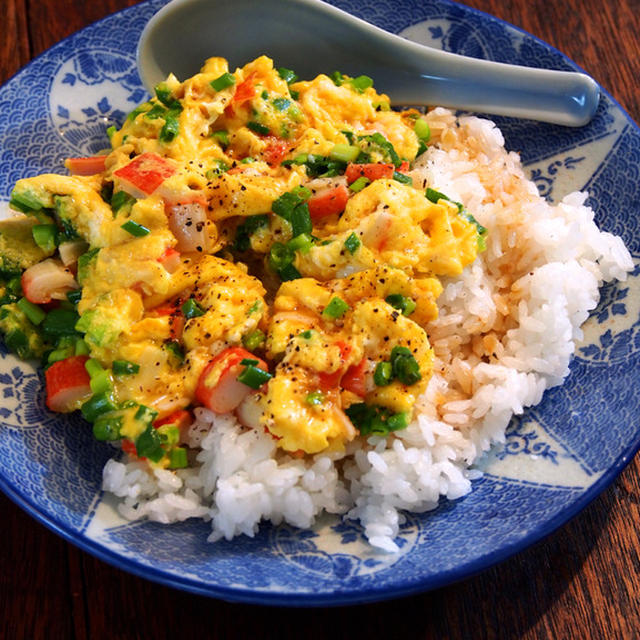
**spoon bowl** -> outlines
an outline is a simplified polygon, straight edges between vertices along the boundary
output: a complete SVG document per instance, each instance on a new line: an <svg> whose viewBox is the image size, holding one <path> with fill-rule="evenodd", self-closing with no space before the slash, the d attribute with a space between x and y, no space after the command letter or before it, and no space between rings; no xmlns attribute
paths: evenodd
<svg viewBox="0 0 640 640"><path fill-rule="evenodd" d="M319 0L172 0L151 19L143 31L138 48L138 68L143 82L150 91L171 72L182 80L196 73L206 58L216 55L228 58L231 69L264 54L274 59L276 66L292 67L302 79L337 70L352 76L364 74L374 77L376 89L388 95L394 105L432 105L530 119L568 126L581 126L591 121L599 102L599 87L593 79L582 73L530 68L465 57L418 44L387 32Z"/></svg>

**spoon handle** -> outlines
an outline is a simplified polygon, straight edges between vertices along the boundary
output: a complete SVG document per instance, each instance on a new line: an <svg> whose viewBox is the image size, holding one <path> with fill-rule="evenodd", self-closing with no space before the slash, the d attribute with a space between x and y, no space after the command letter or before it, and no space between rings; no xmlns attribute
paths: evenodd
<svg viewBox="0 0 640 640"><path fill-rule="evenodd" d="M593 117L599 102L599 87L593 79L582 73L540 69L504 64L466 57L425 47L416 47L411 56L403 57L403 69L385 69L377 73L378 79L377 86L393 96L394 104L428 104L432 95L435 99L433 104L472 111L531 119L569 126L583 126ZM406 42L411 49L413 43Z"/></svg>

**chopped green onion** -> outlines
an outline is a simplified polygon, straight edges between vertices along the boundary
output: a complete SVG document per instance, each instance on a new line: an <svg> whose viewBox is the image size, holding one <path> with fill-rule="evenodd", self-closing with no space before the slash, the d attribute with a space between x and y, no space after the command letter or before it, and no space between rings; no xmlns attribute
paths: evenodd
<svg viewBox="0 0 640 640"><path fill-rule="evenodd" d="M144 114L144 118L150 120L154 120L160 118L165 118L168 112L168 111L163 105L159 104L154 104L152 108Z"/></svg>
<svg viewBox="0 0 640 640"><path fill-rule="evenodd" d="M481 236L485 236L487 234L488 230L477 221L473 215L465 211L460 212L460 216L467 221L475 225L477 229L477 233Z"/></svg>
<svg viewBox="0 0 640 640"><path fill-rule="evenodd" d="M411 177L397 171L393 171L393 179L403 184L412 184L413 182L412 178Z"/></svg>
<svg viewBox="0 0 640 640"><path fill-rule="evenodd" d="M322 312L322 316L326 318L332 319L336 319L344 315L350 308L348 304L338 296L334 296Z"/></svg>
<svg viewBox="0 0 640 640"><path fill-rule="evenodd" d="M278 272L287 266L292 264L295 257L295 252L288 246L278 242L276 242L271 246L269 256L269 265L274 271Z"/></svg>
<svg viewBox="0 0 640 640"><path fill-rule="evenodd" d="M195 299L190 298L182 305L181 309L183 314L186 319L189 319L201 316L205 314L205 310L201 306Z"/></svg>
<svg viewBox="0 0 640 640"><path fill-rule="evenodd" d="M359 93L364 93L365 90L373 86L373 79L365 75L361 75L352 79L350 82L353 88Z"/></svg>
<svg viewBox="0 0 640 640"><path fill-rule="evenodd" d="M159 140L162 142L167 143L171 142L175 139L179 132L179 122L177 118L168 115L165 119L165 123L161 130L159 134Z"/></svg>
<svg viewBox="0 0 640 640"><path fill-rule="evenodd" d="M150 108L150 104L151 103L147 102L140 105L134 109L128 114L127 119L129 121L134 121L138 116L146 111Z"/></svg>
<svg viewBox="0 0 640 640"><path fill-rule="evenodd" d="M356 193L360 191L366 187L371 181L366 176L361 176L354 181L349 187L350 190Z"/></svg>
<svg viewBox="0 0 640 640"><path fill-rule="evenodd" d="M151 232L148 228L132 220L128 220L128 221L121 225L121 228L136 237L142 237L147 235Z"/></svg>
<svg viewBox="0 0 640 640"><path fill-rule="evenodd" d="M101 373L103 373L105 370L97 359L91 358L85 362L85 368L90 377L93 378Z"/></svg>
<svg viewBox="0 0 640 640"><path fill-rule="evenodd" d="M303 339L308 340L312 338L314 334L315 333L311 330L308 329L303 331L298 335Z"/></svg>
<svg viewBox="0 0 640 640"><path fill-rule="evenodd" d="M279 111L283 111L290 107L292 103L288 98L278 97L272 101L273 106Z"/></svg>
<svg viewBox="0 0 640 640"><path fill-rule="evenodd" d="M77 265L77 280L81 285L88 275L90 267L96 258L100 248L95 248L89 250L83 254L78 258Z"/></svg>
<svg viewBox="0 0 640 640"><path fill-rule="evenodd" d="M166 447L171 447L176 446L180 438L180 431L179 427L175 424L168 423L170 424L164 424L156 428L162 443Z"/></svg>
<svg viewBox="0 0 640 640"><path fill-rule="evenodd" d="M281 67L277 69L279 75L287 84L291 84L296 81L298 77L293 70Z"/></svg>
<svg viewBox="0 0 640 640"><path fill-rule="evenodd" d="M111 199L111 207L114 214L116 214L122 207L132 205L136 202L136 199L124 191L119 191L114 193Z"/></svg>
<svg viewBox="0 0 640 640"><path fill-rule="evenodd" d="M42 224L32 226L32 232L33 238L37 246L47 252L53 252L57 245L56 239L57 237L57 226L53 224Z"/></svg>
<svg viewBox="0 0 640 640"><path fill-rule="evenodd" d="M253 389L258 389L273 377L270 373L252 364L248 364L237 378L237 380Z"/></svg>
<svg viewBox="0 0 640 640"><path fill-rule="evenodd" d="M47 357L47 364L52 364L58 361L63 360L74 355L73 350L68 347L64 347L62 348L56 349L50 352Z"/></svg>
<svg viewBox="0 0 640 640"><path fill-rule="evenodd" d="M361 246L361 242L357 235L353 231L347 238L344 243L344 247L348 250L350 254L354 254L356 250Z"/></svg>
<svg viewBox="0 0 640 640"><path fill-rule="evenodd" d="M210 82L210 86L216 91L220 91L230 87L234 85L236 81L234 75L230 73L226 72L217 78Z"/></svg>
<svg viewBox="0 0 640 640"><path fill-rule="evenodd" d="M7 332L4 337L5 344L10 350L18 355L22 359L26 359L34 357L30 344L30 342L25 333L18 327Z"/></svg>
<svg viewBox="0 0 640 640"><path fill-rule="evenodd" d="M110 126L106 129L106 132L109 138L109 140L111 140L113 136L117 131L117 129L114 125Z"/></svg>
<svg viewBox="0 0 640 640"><path fill-rule="evenodd" d="M247 164L255 162L255 158L249 156L240 160L241 163L243 164Z"/></svg>
<svg viewBox="0 0 640 640"><path fill-rule="evenodd" d="M47 314L40 307L23 297L17 302L17 306L34 325L40 325L45 319Z"/></svg>
<svg viewBox="0 0 640 640"><path fill-rule="evenodd" d="M432 202L437 204L440 199L443 199L449 201L450 199L444 194L438 191L431 188L427 188L425 194L428 200Z"/></svg>
<svg viewBox="0 0 640 640"><path fill-rule="evenodd" d="M188 466L188 461L186 448L180 447L173 447L169 452L169 463L168 468L173 469L184 468Z"/></svg>
<svg viewBox="0 0 640 640"><path fill-rule="evenodd" d="M282 281L288 281L297 279L302 277L298 270L293 264L289 264L284 267L278 271L278 275Z"/></svg>
<svg viewBox="0 0 640 640"><path fill-rule="evenodd" d="M159 101L166 106L170 108L174 108L179 102L173 97L171 89L164 83L160 83L154 88L156 96Z"/></svg>
<svg viewBox="0 0 640 640"><path fill-rule="evenodd" d="M330 159L346 162L354 162L360 153L360 148L353 145L339 143L334 145L329 154Z"/></svg>
<svg viewBox="0 0 640 640"><path fill-rule="evenodd" d="M393 414L388 408L375 405L368 405L364 403L357 403L349 406L345 411L346 414L362 435L388 435L390 432L405 428L409 422L409 414L404 412Z"/></svg>
<svg viewBox="0 0 640 640"><path fill-rule="evenodd" d="M144 405L139 405L135 414L134 419L142 422L149 425L153 423L157 417L158 413L157 411L148 407Z"/></svg>
<svg viewBox="0 0 640 640"><path fill-rule="evenodd" d="M138 437L135 442L137 454L140 457L145 457L154 462L160 461L164 455L164 450L162 446L161 438L156 429L153 428L152 424L148 424L145 430Z"/></svg>
<svg viewBox="0 0 640 640"><path fill-rule="evenodd" d="M344 83L344 78L343 74L339 71L334 71L329 76L336 86L340 86Z"/></svg>
<svg viewBox="0 0 640 640"><path fill-rule="evenodd" d="M406 428L408 425L410 416L409 412L403 412L391 415L387 420L387 425L390 431L394 431Z"/></svg>
<svg viewBox="0 0 640 640"><path fill-rule="evenodd" d="M267 135L270 133L270 129L266 126L262 124L255 121L249 121L246 125L249 129L260 135Z"/></svg>
<svg viewBox="0 0 640 640"><path fill-rule="evenodd" d="M307 233L303 233L298 235L288 242L287 245L289 248L304 254L308 253L313 245L313 239L311 235Z"/></svg>
<svg viewBox="0 0 640 640"><path fill-rule="evenodd" d="M245 366L256 365L260 362L256 359L249 358L245 358L240 361L240 365Z"/></svg>
<svg viewBox="0 0 640 640"><path fill-rule="evenodd" d="M396 346L392 350L390 358L394 378L398 379L403 384L409 386L418 382L422 377L418 364L410 350L405 347Z"/></svg>
<svg viewBox="0 0 640 640"><path fill-rule="evenodd" d="M301 185L297 185L291 192L297 196L303 201L307 201L312 195L311 190Z"/></svg>
<svg viewBox="0 0 640 640"><path fill-rule="evenodd" d="M49 312L42 323L41 327L45 335L52 338L57 338L63 336L72 336L76 335L75 325L79 321L79 317L76 311L72 309L57 308Z"/></svg>
<svg viewBox="0 0 640 640"><path fill-rule="evenodd" d="M82 291L81 289L78 289L67 292L66 296L69 302L76 306L81 299L82 295Z"/></svg>
<svg viewBox="0 0 640 640"><path fill-rule="evenodd" d="M292 191L283 194L272 203L272 212L290 222L294 208L303 203L304 199Z"/></svg>
<svg viewBox="0 0 640 640"><path fill-rule="evenodd" d="M325 399L324 394L320 391L309 392L305 398L306 403L314 406L318 406L324 403Z"/></svg>
<svg viewBox="0 0 640 640"><path fill-rule="evenodd" d="M100 394L94 395L81 406L81 412L84 418L90 422L94 422L98 416L116 409L116 405L110 393L102 393Z"/></svg>
<svg viewBox="0 0 640 640"><path fill-rule="evenodd" d="M89 347L83 339L79 338L76 341L74 348L74 355L78 356L81 355L89 355L90 351Z"/></svg>
<svg viewBox="0 0 640 640"><path fill-rule="evenodd" d="M118 376L127 375L133 375L138 373L140 369L140 365L126 360L115 360L112 364L112 369L114 374Z"/></svg>
<svg viewBox="0 0 640 640"><path fill-rule="evenodd" d="M90 377L90 385L91 391L95 394L104 393L113 390L113 382L110 371L103 370Z"/></svg>
<svg viewBox="0 0 640 640"><path fill-rule="evenodd" d="M181 346L176 340L170 340L163 343L163 347L181 364L184 360L185 356Z"/></svg>
<svg viewBox="0 0 640 640"><path fill-rule="evenodd" d="M390 384L392 380L392 366L390 362L378 362L375 369L373 377L374 383L378 386L386 386Z"/></svg>
<svg viewBox="0 0 640 640"><path fill-rule="evenodd" d="M416 303L412 298L398 294L390 294L385 299L386 302L399 311L405 316L409 316L416 308Z"/></svg>
<svg viewBox="0 0 640 640"><path fill-rule="evenodd" d="M267 100L269 95L267 89L263 90L261 94L261 98L266 101Z"/></svg>
<svg viewBox="0 0 640 640"><path fill-rule="evenodd" d="M257 312L261 309L262 305L261 301L259 300L255 300L249 309L248 308L247 314L250 315Z"/></svg>
<svg viewBox="0 0 640 640"><path fill-rule="evenodd" d="M431 135L430 128L427 122L423 118L418 118L415 122L414 127L414 131L419 140L424 141L425 143L429 141Z"/></svg>
<svg viewBox="0 0 640 640"><path fill-rule="evenodd" d="M399 167L402 163L402 161L395 150L393 144L377 131L376 133L368 135L359 136L358 139L366 142L378 148L383 154L389 158L390 162L394 164L395 167Z"/></svg>
<svg viewBox="0 0 640 640"><path fill-rule="evenodd" d="M258 329L242 337L243 346L250 351L257 349L264 344L266 337L263 331Z"/></svg>
<svg viewBox="0 0 640 640"><path fill-rule="evenodd" d="M123 424L123 415L106 413L97 417L93 425L93 434L97 441L114 441L121 438L121 431Z"/></svg>
<svg viewBox="0 0 640 640"><path fill-rule="evenodd" d="M419 141L418 149L416 154L416 158L426 152L428 148L426 143L422 140Z"/></svg>
<svg viewBox="0 0 640 640"><path fill-rule="evenodd" d="M306 203L302 203L295 207L292 212L289 221L291 223L293 236L295 237L301 234L310 234L312 231L312 224L309 209Z"/></svg>
<svg viewBox="0 0 640 640"><path fill-rule="evenodd" d="M24 213L28 213L41 210L43 208L43 204L29 192L18 193L14 190L11 194L10 202L9 203L11 207Z"/></svg>
<svg viewBox="0 0 640 640"><path fill-rule="evenodd" d="M229 144L230 140L228 131L224 130L220 130L212 133L212 137L218 140L223 148L226 148Z"/></svg>

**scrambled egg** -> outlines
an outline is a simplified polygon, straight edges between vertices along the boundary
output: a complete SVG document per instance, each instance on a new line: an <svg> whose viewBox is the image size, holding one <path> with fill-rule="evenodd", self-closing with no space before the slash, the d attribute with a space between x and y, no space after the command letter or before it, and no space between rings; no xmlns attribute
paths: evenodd
<svg viewBox="0 0 640 640"><path fill-rule="evenodd" d="M274 69L271 59L262 57L231 73L224 59L210 58L198 74L182 82L172 76L156 88L156 95L131 113L121 129L111 132L111 150L94 172L70 168L74 176L46 175L18 181L12 202L27 215L43 216L70 239L86 243L74 269L81 292L77 329L94 360L109 372L129 367L126 375L110 373L115 410L127 415L120 436L140 445L144 425L136 428L132 406L150 407L160 419L192 406L230 407L248 427L268 430L284 450L301 454L342 448L359 433L386 434L406 425L431 376L433 357L426 330L437 315L437 298L443 289L437 277L459 275L483 247L484 231L469 214L442 194L415 187L407 171L429 141L419 113L390 111L387 97L376 92L367 77L325 76L298 82L288 69ZM207 373L215 365L215 385Z"/></svg>

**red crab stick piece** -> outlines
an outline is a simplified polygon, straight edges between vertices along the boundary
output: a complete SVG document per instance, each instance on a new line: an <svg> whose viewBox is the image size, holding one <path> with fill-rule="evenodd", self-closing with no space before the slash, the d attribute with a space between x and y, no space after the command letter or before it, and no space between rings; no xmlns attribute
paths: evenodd
<svg viewBox="0 0 640 640"><path fill-rule="evenodd" d="M68 158L65 162L66 167L72 175L88 176L97 174L105 171L105 161L107 157L106 155L99 155L101 156Z"/></svg>
<svg viewBox="0 0 640 640"><path fill-rule="evenodd" d="M81 356L74 356L55 362L45 371L46 391L46 405L51 411L67 413L78 409L82 403L92 395L90 384L90 377L84 366L89 356L83 355Z"/></svg>
<svg viewBox="0 0 640 640"><path fill-rule="evenodd" d="M121 188L134 197L142 197L150 195L168 178L177 172L174 166L165 159L157 154L149 152L138 156L129 163L113 173L119 179Z"/></svg>
<svg viewBox="0 0 640 640"><path fill-rule="evenodd" d="M341 385L343 389L350 391L363 398L366 396L366 377L368 366L368 362L367 358L363 358L359 363L350 367L347 370L341 380Z"/></svg>
<svg viewBox="0 0 640 640"><path fill-rule="evenodd" d="M67 291L78 288L77 283L69 268L65 267L60 261L50 258L33 265L24 271L21 277L21 284L25 297L31 302L37 304L49 303L54 299L65 299Z"/></svg>
<svg viewBox="0 0 640 640"><path fill-rule="evenodd" d="M346 207L349 197L349 193L347 187L342 184L334 188L327 189L311 197L307 203L311 219L315 221L328 216L341 213Z"/></svg>
<svg viewBox="0 0 640 640"><path fill-rule="evenodd" d="M269 368L265 362L246 350L238 347L232 347L226 349L219 354L206 366L201 375L198 382L195 395L197 400L203 405L217 413L227 413L237 408L247 395L253 391L251 387L237 380L245 365L240 364L244 359L258 361L255 366L265 371Z"/></svg>
<svg viewBox="0 0 640 640"><path fill-rule="evenodd" d="M382 179L392 179L395 168L393 164L381 163L370 163L368 164L349 164L346 169L345 174L348 183L350 184L354 182L360 177L364 177L371 181Z"/></svg>

